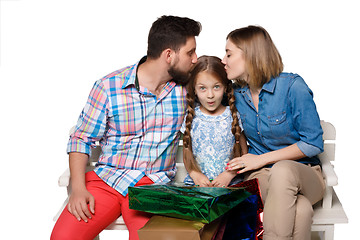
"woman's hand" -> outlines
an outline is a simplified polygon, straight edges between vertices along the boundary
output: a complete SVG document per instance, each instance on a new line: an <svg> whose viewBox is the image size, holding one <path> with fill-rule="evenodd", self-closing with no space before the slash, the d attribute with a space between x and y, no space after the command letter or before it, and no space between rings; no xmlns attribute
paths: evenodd
<svg viewBox="0 0 360 240"><path fill-rule="evenodd" d="M230 183L232 179L236 176L236 171L224 171L215 178L212 182L213 187L227 187Z"/></svg>
<svg viewBox="0 0 360 240"><path fill-rule="evenodd" d="M239 171L236 173L240 174L251 170L255 170L260 168L266 165L266 162L264 162L261 156L263 155L256 155L248 153L240 157L235 158L228 162L228 164L226 168L228 170L235 170Z"/></svg>
<svg viewBox="0 0 360 240"><path fill-rule="evenodd" d="M212 187L212 184L208 178L203 173L196 171L192 171L189 175L193 180L195 184L201 187Z"/></svg>
<svg viewBox="0 0 360 240"><path fill-rule="evenodd" d="M306 157L306 156L298 147L296 143L281 149L269 152L259 155L249 154L249 153L239 157L233 159L228 163L227 170L240 170L236 173L240 174L252 170L256 170L266 165L275 163L282 160L297 160Z"/></svg>

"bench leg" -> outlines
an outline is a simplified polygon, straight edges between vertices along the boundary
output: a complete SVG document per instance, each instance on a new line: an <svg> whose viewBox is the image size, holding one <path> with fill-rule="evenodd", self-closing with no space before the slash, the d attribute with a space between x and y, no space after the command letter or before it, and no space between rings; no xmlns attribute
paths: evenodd
<svg viewBox="0 0 360 240"><path fill-rule="evenodd" d="M325 209L331 209L332 207L332 201L333 191L333 187L328 187L330 186L326 187L324 196L322 200L322 207Z"/></svg>
<svg viewBox="0 0 360 240"><path fill-rule="evenodd" d="M311 234L311 240L324 240L324 232L320 231L312 231Z"/></svg>
<svg viewBox="0 0 360 240"><path fill-rule="evenodd" d="M333 240L334 238L334 225L327 225L324 232L324 239L327 240Z"/></svg>

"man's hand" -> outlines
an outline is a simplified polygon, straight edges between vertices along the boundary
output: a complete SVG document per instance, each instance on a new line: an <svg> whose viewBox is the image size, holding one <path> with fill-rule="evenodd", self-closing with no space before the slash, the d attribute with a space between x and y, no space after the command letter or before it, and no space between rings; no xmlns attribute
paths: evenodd
<svg viewBox="0 0 360 240"><path fill-rule="evenodd" d="M84 222L88 222L89 221L87 220L92 218L92 214L95 214L95 202L94 197L91 195L92 194L85 189L83 190L73 191L70 197L67 209L70 213L76 217L78 221L81 221L81 218Z"/></svg>
<svg viewBox="0 0 360 240"><path fill-rule="evenodd" d="M95 213L95 200L91 193L87 191L85 183L85 171L86 165L88 161L89 156L87 154L75 152L71 152L69 155L69 163L71 178L71 183L72 193L71 193L67 209L79 221L83 220L84 222L88 222L88 219L91 219L93 214Z"/></svg>

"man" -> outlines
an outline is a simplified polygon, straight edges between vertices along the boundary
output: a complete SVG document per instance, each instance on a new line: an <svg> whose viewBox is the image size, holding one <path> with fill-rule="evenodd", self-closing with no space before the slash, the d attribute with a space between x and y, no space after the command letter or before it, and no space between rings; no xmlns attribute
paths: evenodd
<svg viewBox="0 0 360 240"><path fill-rule="evenodd" d="M175 176L175 159L179 137L179 130L183 121L186 105L184 84L186 84L189 72L193 64L197 61L195 36L199 35L201 28L200 23L188 18L183 18L172 16L163 16L154 22L149 32L147 56L134 65L126 67L112 73L96 82L91 92L87 102L79 118L75 131L70 137L68 148L72 191L67 208L63 212L54 227L51 239L92 239L117 218L122 214L129 231L129 239L138 239L137 230L147 222L150 216L144 213L129 209L127 192L129 186L150 184L169 181ZM103 152L94 170L85 174L85 168L91 149L94 145L99 140Z"/></svg>

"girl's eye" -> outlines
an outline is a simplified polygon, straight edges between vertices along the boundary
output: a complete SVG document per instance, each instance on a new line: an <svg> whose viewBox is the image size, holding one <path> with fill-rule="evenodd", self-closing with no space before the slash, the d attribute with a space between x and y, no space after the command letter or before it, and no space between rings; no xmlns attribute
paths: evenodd
<svg viewBox="0 0 360 240"><path fill-rule="evenodd" d="M200 87L200 90L205 90L205 87Z"/></svg>
<svg viewBox="0 0 360 240"><path fill-rule="evenodd" d="M218 85L217 85L213 88L218 89L221 87Z"/></svg>

